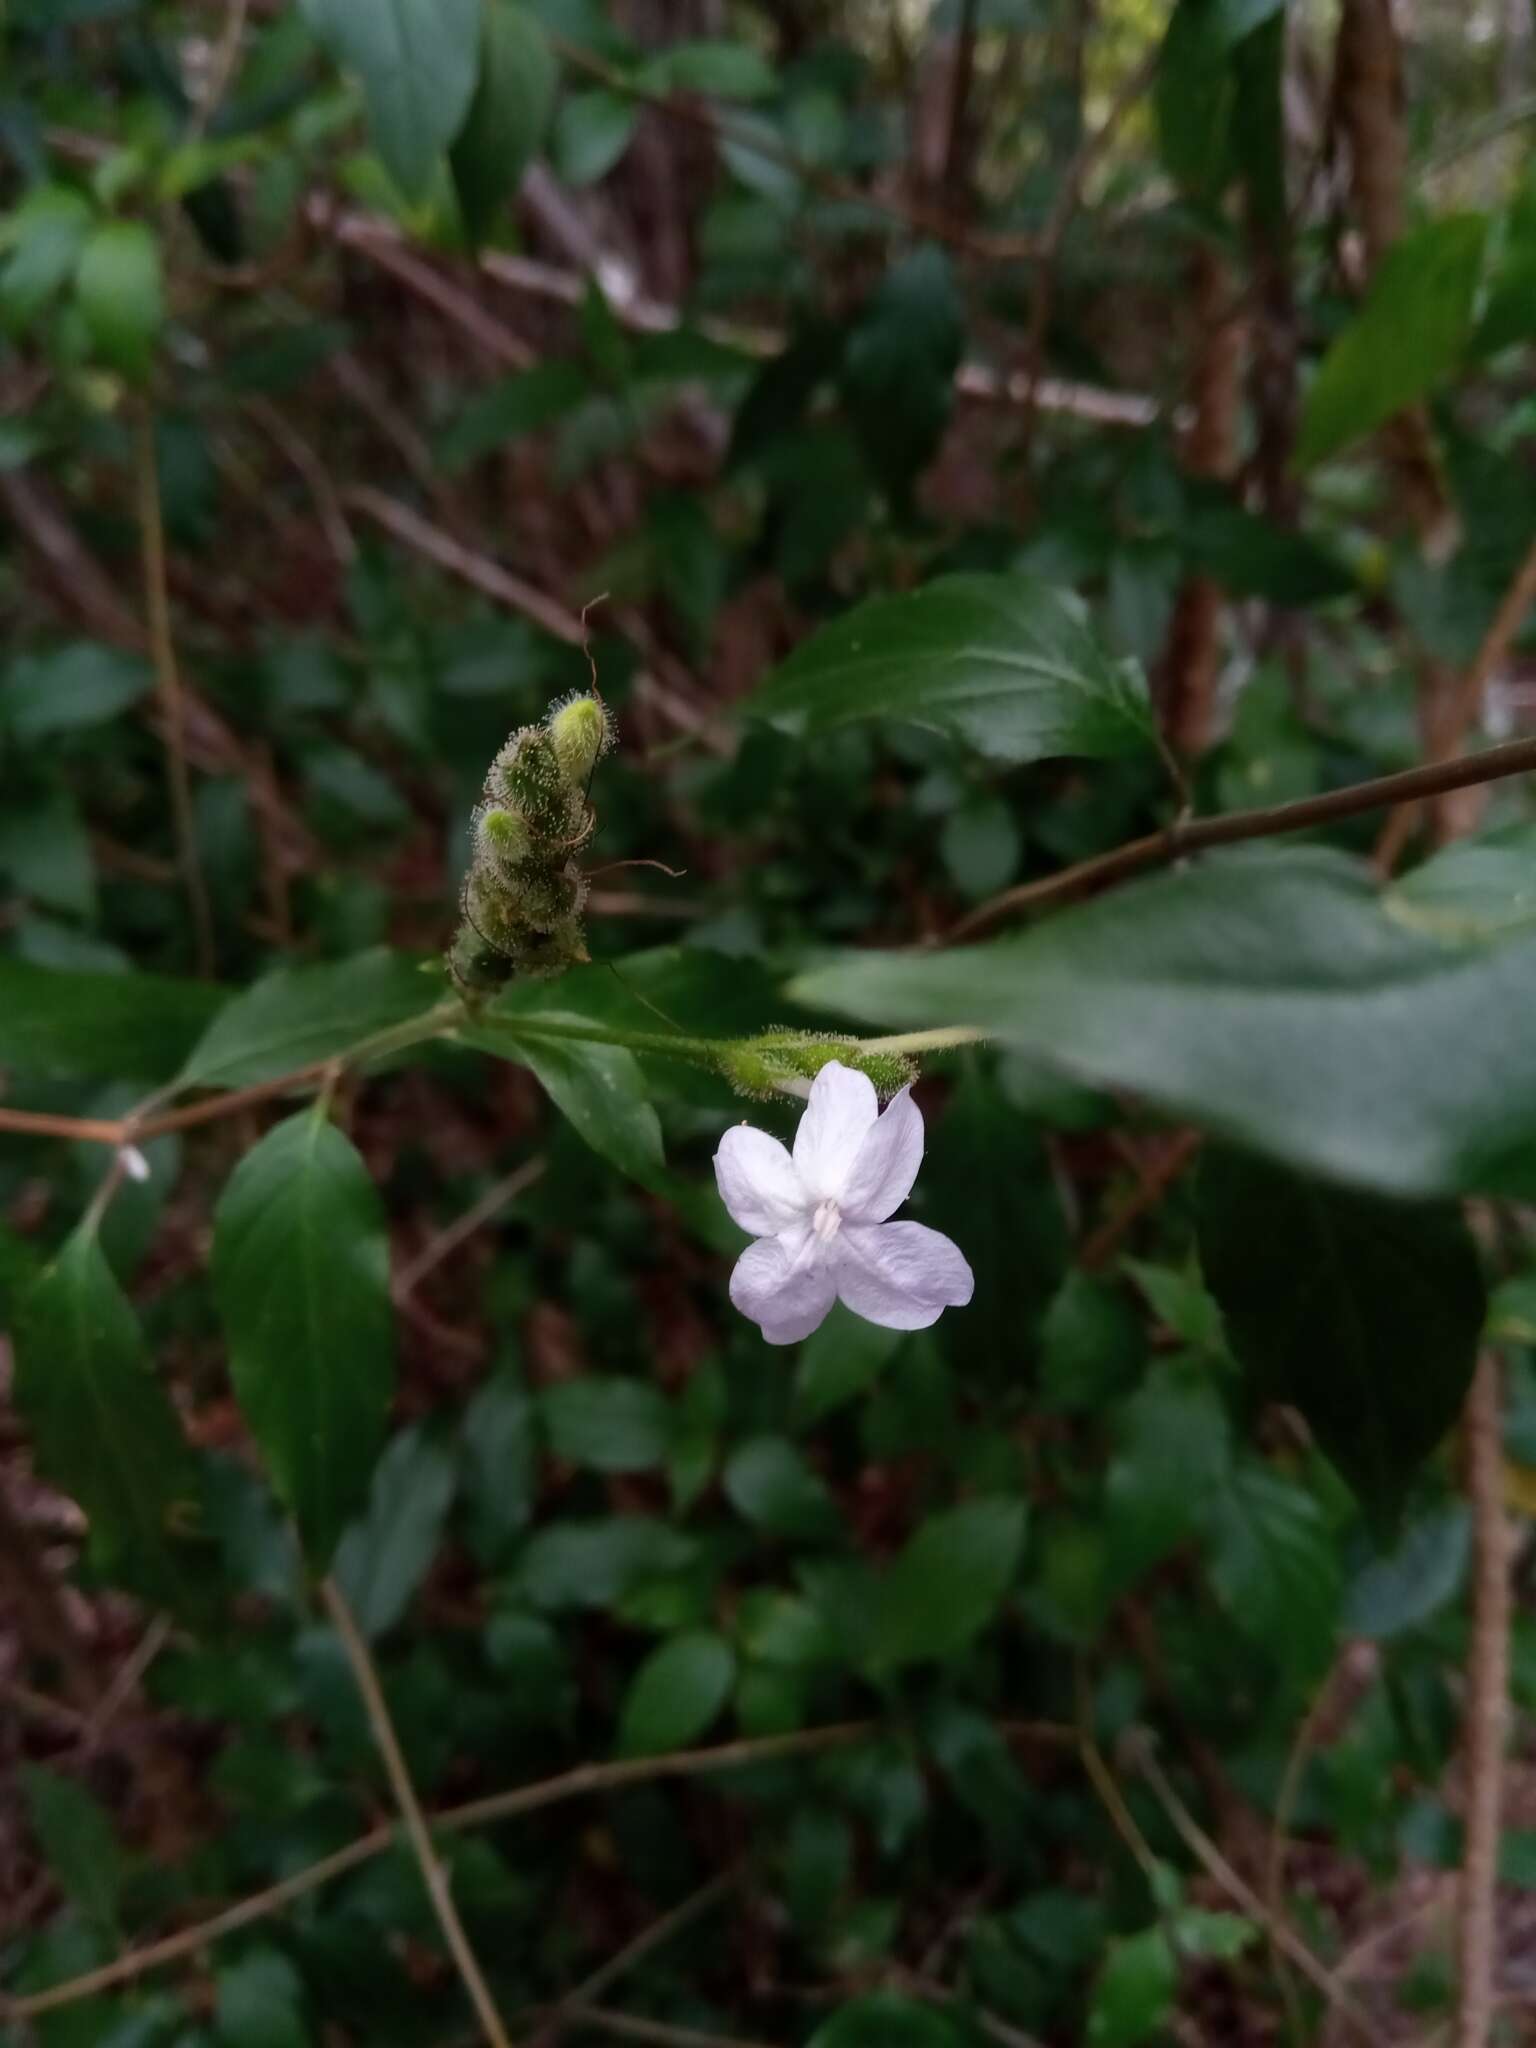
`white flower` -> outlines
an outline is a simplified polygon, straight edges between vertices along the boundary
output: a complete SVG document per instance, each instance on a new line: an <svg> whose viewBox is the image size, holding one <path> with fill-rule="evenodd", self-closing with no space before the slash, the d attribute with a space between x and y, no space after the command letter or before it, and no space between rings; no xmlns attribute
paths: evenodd
<svg viewBox="0 0 1536 2048"><path fill-rule="evenodd" d="M969 1303L975 1286L970 1266L950 1238L916 1223L887 1221L911 1191L923 1153L922 1116L904 1087L880 1114L874 1087L868 1077L833 1060L818 1072L790 1154L777 1139L744 1123L726 1132L714 1160L720 1195L734 1220L758 1239L742 1253L731 1275L730 1298L772 1344L793 1344L816 1330L837 1298L862 1318L889 1329L914 1330L933 1325L945 1307Z"/></svg>

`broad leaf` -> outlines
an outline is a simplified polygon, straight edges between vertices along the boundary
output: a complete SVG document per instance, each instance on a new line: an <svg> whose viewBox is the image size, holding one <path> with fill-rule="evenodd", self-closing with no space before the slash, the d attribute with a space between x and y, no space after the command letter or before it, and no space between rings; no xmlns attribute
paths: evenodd
<svg viewBox="0 0 1536 2048"><path fill-rule="evenodd" d="M463 1042L530 1067L555 1105L594 1150L644 1185L652 1182L665 1171L660 1126L635 1056L626 1049L562 1035L562 1026L584 1027L586 1020L553 1011L524 1018L487 1013L459 1033Z"/></svg>
<svg viewBox="0 0 1536 2048"><path fill-rule="evenodd" d="M442 999L442 983L407 956L380 947L348 959L320 965L276 970L229 1003L193 1050L178 1078L181 1087L232 1088L263 1082L343 1054L377 1034L407 1025L414 1018L426 1018Z"/></svg>
<svg viewBox="0 0 1536 2048"><path fill-rule="evenodd" d="M1170 2012L1177 1984L1177 1964L1166 1933L1160 1926L1111 1943L1093 1988L1086 2035L1089 2048L1132 2048L1159 2033Z"/></svg>
<svg viewBox="0 0 1536 2048"><path fill-rule="evenodd" d="M149 374L165 312L159 245L151 229L139 221L109 221L96 228L84 246L74 278L74 300L98 357L110 368L139 381Z"/></svg>
<svg viewBox="0 0 1536 2048"><path fill-rule="evenodd" d="M89 1226L81 1226L23 1299L15 1328L15 1394L45 1475L79 1502L90 1523L90 1553L101 1574L165 1605L187 1605L196 1597L196 1568L202 1561L200 1479L175 1412L153 1373L144 1338Z"/></svg>
<svg viewBox="0 0 1536 2048"><path fill-rule="evenodd" d="M20 742L34 742L57 734L97 726L117 716L149 691L153 678L149 664L135 655L93 642L74 642L49 652L21 656L9 665L0 694L0 729L8 728Z"/></svg>
<svg viewBox="0 0 1536 2048"><path fill-rule="evenodd" d="M553 1454L579 1465L606 1472L635 1472L654 1469L665 1461L673 1431L673 1412L658 1388L642 1380L589 1376L560 1383L547 1389L540 1398L540 1410Z"/></svg>
<svg viewBox="0 0 1536 2048"><path fill-rule="evenodd" d="M813 2033L807 2048L960 2048L962 2037L947 2016L929 2006L893 1992L880 1992L845 2005Z"/></svg>
<svg viewBox="0 0 1536 2048"><path fill-rule="evenodd" d="M137 972L123 974L62 971L0 956L0 1065L21 1076L157 1081L176 1071L226 999L224 992L207 985Z"/></svg>
<svg viewBox="0 0 1536 2048"><path fill-rule="evenodd" d="M885 718L960 739L994 761L1012 764L1065 755L1113 757L1141 752L1152 746L1151 712L1143 683L1128 668L1111 660L1056 590L1028 576L967 574L941 578L907 595L870 599L809 638L748 702L749 710L797 737L811 737L849 723Z"/></svg>
<svg viewBox="0 0 1536 2048"><path fill-rule="evenodd" d="M1362 309L1333 342L1306 397L1296 452L1297 464L1308 467L1380 425L1433 390L1454 369L1468 341L1488 226L1485 216L1465 214L1430 222L1402 238L1384 257Z"/></svg>
<svg viewBox="0 0 1536 2048"><path fill-rule="evenodd" d="M1121 889L1015 938L952 952L859 955L801 977L794 998L891 1025L975 1024L1038 1058L1042 1065L1095 1086L1133 1090L1161 1108L1291 1164L1400 1195L1536 1192L1536 1040L1524 1024L1536 1002L1536 937L1475 949L1442 944L1386 915L1363 867L1321 850L1244 849Z"/></svg>
<svg viewBox="0 0 1536 2048"><path fill-rule="evenodd" d="M1442 938L1467 941L1501 938L1536 925L1536 826L1524 822L1449 845L1395 882L1385 898L1388 909L1405 923Z"/></svg>
<svg viewBox="0 0 1536 2048"><path fill-rule="evenodd" d="M214 1245L214 1282L230 1350L230 1371L235 1391L282 1499L296 1518L311 1564L323 1571L344 1526L364 1501L382 1436L393 1383L393 1334L385 1221L377 1190L356 1149L317 1107L279 1124L241 1161L218 1206Z"/></svg>
<svg viewBox="0 0 1536 2048"><path fill-rule="evenodd" d="M959 1655L993 1616L1015 1579L1024 1543L1026 1511L1023 1501L995 1498L971 1502L928 1518L916 1532L880 1583L869 1658L872 1669L886 1672L911 1663L947 1659Z"/></svg>
<svg viewBox="0 0 1536 2048"><path fill-rule="evenodd" d="M453 1452L425 1426L415 1425L400 1432L390 1442L374 1472L366 1512L349 1526L336 1552L334 1573L365 1636L380 1636L400 1620L436 1554L458 1479L458 1462Z"/></svg>
<svg viewBox="0 0 1536 2048"><path fill-rule="evenodd" d="M723 1707L735 1675L735 1657L729 1645L714 1632L699 1630L677 1635L652 1652L635 1675L619 1713L618 1750L625 1756L647 1755L684 1747L702 1735Z"/></svg>
<svg viewBox="0 0 1536 2048"><path fill-rule="evenodd" d="M1384 1641L1424 1623L1460 1593L1471 1555L1471 1519L1466 1504L1452 1501L1406 1524L1392 1550L1367 1562L1347 1587L1342 1623L1347 1633Z"/></svg>
<svg viewBox="0 0 1536 2048"><path fill-rule="evenodd" d="M1306 1676L1319 1673L1330 1655L1339 1616L1340 1580L1336 1549L1321 1511L1311 1494L1263 1466L1252 1463L1237 1474L1214 1503L1208 1563L1212 1586L1236 1625L1286 1667Z"/></svg>
<svg viewBox="0 0 1536 2048"><path fill-rule="evenodd" d="M937 451L954 402L954 375L964 344L964 311L946 254L930 244L913 252L889 270L848 339L841 372L842 397L867 465L898 505L906 501L916 477Z"/></svg>
<svg viewBox="0 0 1536 2048"><path fill-rule="evenodd" d="M465 223L473 240L483 240L494 225L498 209L517 188L525 168L542 143L554 98L558 70L547 39L534 13L510 0L485 0L479 79L466 121L451 147L450 164Z"/></svg>
<svg viewBox="0 0 1536 2048"><path fill-rule="evenodd" d="M723 1484L728 1499L745 1519L768 1534L794 1540L816 1540L835 1535L842 1525L834 1502L823 1480L810 1468L801 1452L785 1439L768 1435L748 1439L735 1450L724 1469Z"/></svg>
<svg viewBox="0 0 1536 2048"><path fill-rule="evenodd" d="M373 137L380 156L404 192L415 199L423 195L439 156L461 128L474 94L480 58L481 0L301 0L306 18L339 62L356 73L365 93Z"/></svg>
<svg viewBox="0 0 1536 2048"><path fill-rule="evenodd" d="M29 1820L59 1886L94 1930L110 1938L118 1939L117 1914L123 1874L118 1842L106 1813L80 1782L38 1765L22 1764L18 1776Z"/></svg>
<svg viewBox="0 0 1536 2048"><path fill-rule="evenodd" d="M1398 1508L1419 1464L1435 1447L1457 1416L1474 1368L1487 1300L1477 1252L1457 1204L1406 1202L1318 1182L1240 1155L1219 1152L1203 1161L1200 1177L1200 1250L1206 1276L1223 1310L1232 1347L1267 1399L1295 1405L1373 1516L1389 1516Z"/></svg>

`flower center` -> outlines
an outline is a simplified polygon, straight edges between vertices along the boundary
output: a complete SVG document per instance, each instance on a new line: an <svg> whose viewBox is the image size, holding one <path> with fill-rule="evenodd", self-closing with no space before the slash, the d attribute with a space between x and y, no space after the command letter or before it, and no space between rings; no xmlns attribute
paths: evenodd
<svg viewBox="0 0 1536 2048"><path fill-rule="evenodd" d="M841 1222L841 1213L835 1200L827 1199L818 1204L813 1214L813 1228L816 1238L823 1244L828 1243L838 1232Z"/></svg>

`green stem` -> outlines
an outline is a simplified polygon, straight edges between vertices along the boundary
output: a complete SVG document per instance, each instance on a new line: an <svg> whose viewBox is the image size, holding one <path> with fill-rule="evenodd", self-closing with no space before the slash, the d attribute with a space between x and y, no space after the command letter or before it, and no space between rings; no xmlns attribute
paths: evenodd
<svg viewBox="0 0 1536 2048"><path fill-rule="evenodd" d="M989 1034L973 1026L960 1025L952 1027L939 1027L882 1037L862 1039L856 1042L857 1049L862 1052L918 1055L927 1052L935 1052L985 1042Z"/></svg>

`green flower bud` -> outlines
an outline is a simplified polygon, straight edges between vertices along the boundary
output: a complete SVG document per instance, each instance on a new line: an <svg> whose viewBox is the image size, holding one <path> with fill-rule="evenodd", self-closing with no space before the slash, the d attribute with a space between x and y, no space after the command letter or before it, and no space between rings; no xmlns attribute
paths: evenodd
<svg viewBox="0 0 1536 2048"><path fill-rule="evenodd" d="M528 858L532 849L532 841L526 822L519 813L501 806L487 806L478 813L477 831L480 844L496 865L504 871Z"/></svg>
<svg viewBox="0 0 1536 2048"><path fill-rule="evenodd" d="M595 692L582 692L551 708L547 721L551 744L566 784L584 791L595 764L610 747L613 740L613 727L610 712Z"/></svg>
<svg viewBox="0 0 1536 2048"><path fill-rule="evenodd" d="M741 1093L762 1098L783 1093L803 1095L823 1066L833 1059L868 1076L881 1100L885 1100L918 1077L916 1062L906 1056L884 1052L865 1052L855 1037L821 1033L814 1037L782 1026L748 1039L718 1043L715 1054L720 1073Z"/></svg>

